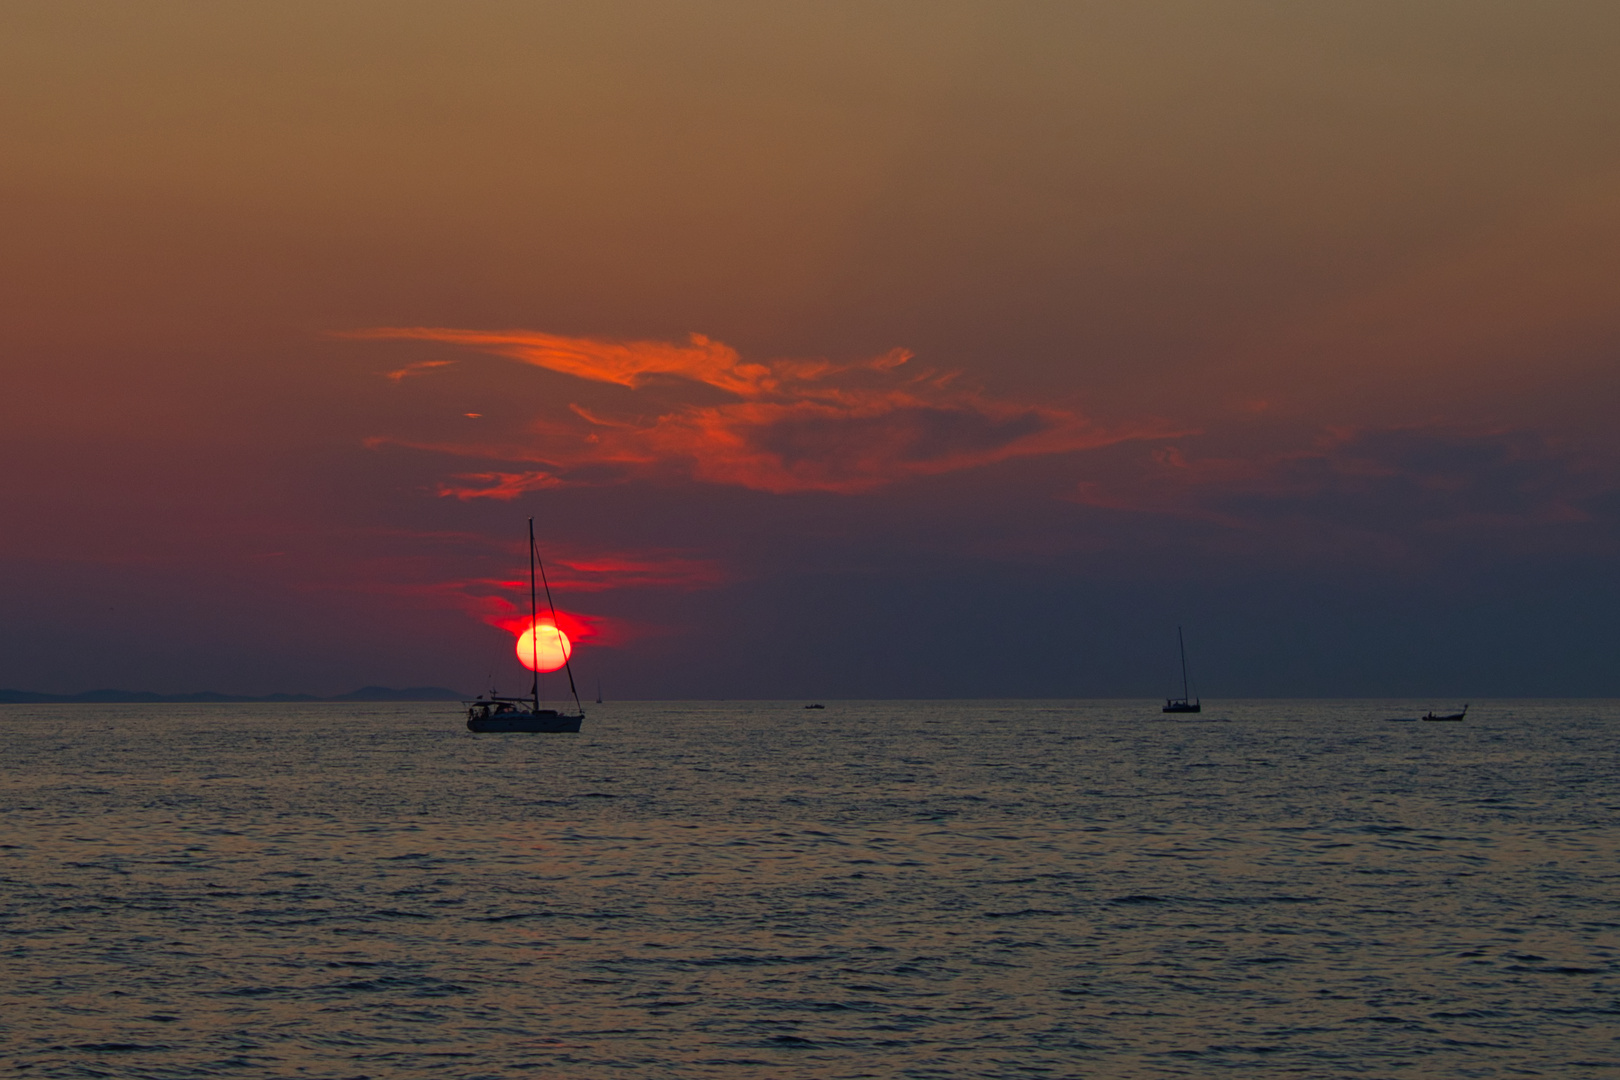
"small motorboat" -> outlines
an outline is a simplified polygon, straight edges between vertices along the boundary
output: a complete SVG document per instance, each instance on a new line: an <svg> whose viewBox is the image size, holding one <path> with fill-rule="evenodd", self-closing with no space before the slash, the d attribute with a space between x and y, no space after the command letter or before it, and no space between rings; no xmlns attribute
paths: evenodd
<svg viewBox="0 0 1620 1080"><path fill-rule="evenodd" d="M826 708L823 704L817 703L812 704L807 704L803 707L806 709L814 709L818 710Z"/></svg>
<svg viewBox="0 0 1620 1080"><path fill-rule="evenodd" d="M1437 715L1432 711L1420 718L1424 721L1438 722L1455 721L1460 721L1464 720L1468 707L1466 703L1462 710L1453 714Z"/></svg>

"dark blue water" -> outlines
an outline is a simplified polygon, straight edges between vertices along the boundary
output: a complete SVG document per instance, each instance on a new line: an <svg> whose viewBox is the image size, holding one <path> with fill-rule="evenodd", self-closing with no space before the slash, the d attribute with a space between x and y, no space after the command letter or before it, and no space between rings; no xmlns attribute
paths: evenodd
<svg viewBox="0 0 1620 1080"><path fill-rule="evenodd" d="M1464 724L1386 723L1432 703L1247 702L1176 720L1138 702L829 703L613 704L592 710L581 736L470 736L451 706L0 706L0 1068L33 1077L512 1077L1582 1077L1620 1074L1620 704L1560 701L1477 703Z"/></svg>

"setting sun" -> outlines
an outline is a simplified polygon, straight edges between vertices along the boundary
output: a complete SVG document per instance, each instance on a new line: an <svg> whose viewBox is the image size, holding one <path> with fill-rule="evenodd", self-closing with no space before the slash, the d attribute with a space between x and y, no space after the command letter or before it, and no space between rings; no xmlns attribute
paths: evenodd
<svg viewBox="0 0 1620 1080"><path fill-rule="evenodd" d="M564 632L547 622L537 622L533 628L525 630L519 637L516 646L516 653L524 667L540 672L552 672L563 667L571 655L572 647L570 640Z"/></svg>

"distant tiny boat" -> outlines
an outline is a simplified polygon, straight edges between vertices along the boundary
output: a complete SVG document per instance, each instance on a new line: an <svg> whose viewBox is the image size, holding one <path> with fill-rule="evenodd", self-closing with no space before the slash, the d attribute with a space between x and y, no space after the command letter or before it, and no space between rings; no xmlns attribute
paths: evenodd
<svg viewBox="0 0 1620 1080"><path fill-rule="evenodd" d="M603 698L600 677L598 680L598 689L595 701L596 704L603 704Z"/></svg>
<svg viewBox="0 0 1620 1080"><path fill-rule="evenodd" d="M1420 719L1424 721L1440 722L1451 721L1460 721L1464 720L1469 705L1466 703L1462 710L1456 714L1437 715L1431 711Z"/></svg>
<svg viewBox="0 0 1620 1080"><path fill-rule="evenodd" d="M807 704L803 707L806 709L823 709L826 707L822 704L816 703L814 704Z"/></svg>
<svg viewBox="0 0 1620 1080"><path fill-rule="evenodd" d="M563 649L564 664L576 705L576 714L567 714L555 709L541 709L539 702L539 685L536 574L538 568L540 582L544 584L553 625L557 625L555 609L535 542L532 516L529 520L529 542L531 598L530 640L534 652L530 662L534 677L529 698L500 697L493 693L464 703L467 707L467 729L480 733L567 733L580 731L584 716L572 675L568 649Z"/></svg>
<svg viewBox="0 0 1620 1080"><path fill-rule="evenodd" d="M1162 710L1163 713L1201 713L1201 700L1189 697L1189 691L1184 643L1182 628L1178 625L1178 645L1180 649L1181 669L1183 677L1183 697L1179 699L1168 698Z"/></svg>

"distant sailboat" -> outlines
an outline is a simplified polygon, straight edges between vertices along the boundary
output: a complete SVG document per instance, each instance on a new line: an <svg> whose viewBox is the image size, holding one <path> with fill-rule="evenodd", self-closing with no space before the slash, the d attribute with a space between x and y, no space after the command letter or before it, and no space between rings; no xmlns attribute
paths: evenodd
<svg viewBox="0 0 1620 1080"><path fill-rule="evenodd" d="M1182 628L1178 625L1178 645L1180 650L1181 670L1183 678L1183 696L1179 699L1167 698L1162 713L1201 713L1201 701L1190 697L1185 654L1185 649Z"/></svg>
<svg viewBox="0 0 1620 1080"><path fill-rule="evenodd" d="M536 571L545 589L553 627L556 627L556 612L535 543L533 517L529 521L529 542L531 601L530 636L532 653L530 666L534 674L530 698L500 697L493 693L467 703L467 726L470 731L485 733L511 733L515 732L546 733L579 732L584 716L569 662L569 649L564 645L562 652L570 689L576 703L576 714L567 714L555 709L541 709L539 702L539 684Z"/></svg>
<svg viewBox="0 0 1620 1080"><path fill-rule="evenodd" d="M600 677L598 680L598 687L595 700L595 704L603 704L602 688Z"/></svg>

